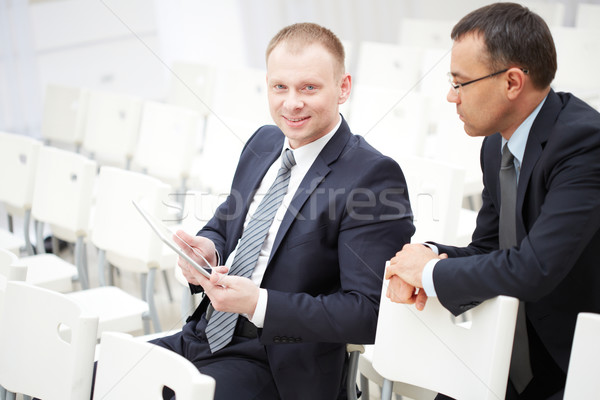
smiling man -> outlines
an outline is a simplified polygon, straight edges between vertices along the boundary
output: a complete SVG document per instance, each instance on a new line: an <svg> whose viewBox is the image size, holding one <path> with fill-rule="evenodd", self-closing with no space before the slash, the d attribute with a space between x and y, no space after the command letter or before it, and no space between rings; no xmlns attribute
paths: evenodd
<svg viewBox="0 0 600 400"><path fill-rule="evenodd" d="M276 126L260 127L247 143L240 157L229 195L210 221L194 236L178 233L216 267L208 280L182 259L179 264L194 293L204 292L204 298L181 332L154 342L187 357L202 372L216 379L215 399L335 399L347 397L343 390L347 343L370 343L374 342L384 264L395 252L398 242L408 243L414 231L405 180L398 164L374 149L360 137L353 135L339 112L339 105L347 101L351 88L351 76L344 71L344 50L340 41L332 32L316 24L304 23L283 28L272 40L267 49L267 81L270 111ZM224 266L218 266L220 260L226 261Z"/></svg>

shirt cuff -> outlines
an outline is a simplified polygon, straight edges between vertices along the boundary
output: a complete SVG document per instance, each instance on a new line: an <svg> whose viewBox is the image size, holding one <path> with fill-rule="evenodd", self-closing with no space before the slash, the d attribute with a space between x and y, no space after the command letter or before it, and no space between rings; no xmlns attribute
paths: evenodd
<svg viewBox="0 0 600 400"><path fill-rule="evenodd" d="M255 310L253 316L250 320L257 328L262 328L264 325L264 321L265 317L268 298L268 293L266 289L260 287L259 292L259 296Z"/></svg>
<svg viewBox="0 0 600 400"><path fill-rule="evenodd" d="M439 259L436 258L429 261L425 266L422 273L422 282L423 288L428 297L437 297L434 285L433 278L433 271L435 266Z"/></svg>
<svg viewBox="0 0 600 400"><path fill-rule="evenodd" d="M437 246L431 243L422 243L423 245L428 247L437 255L439 255L439 250Z"/></svg>

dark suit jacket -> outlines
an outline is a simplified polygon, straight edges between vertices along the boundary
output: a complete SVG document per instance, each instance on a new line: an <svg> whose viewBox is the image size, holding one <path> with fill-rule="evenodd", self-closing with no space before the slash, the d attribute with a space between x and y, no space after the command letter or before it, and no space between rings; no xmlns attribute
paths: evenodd
<svg viewBox="0 0 600 400"><path fill-rule="evenodd" d="M400 168L396 162L375 150L360 137L352 134L344 120L341 126L321 152L304 178L280 226L261 286L269 291L264 328L259 330L259 341L265 345L274 379L283 399L337 399L342 379L346 343L373 343L385 262L410 239L414 231L405 180ZM281 153L284 136L276 126L264 126L250 138L241 155L230 195L218 209L214 217L198 234L212 239L223 260L234 250L241 235L249 204L267 169ZM204 301L199 307L207 307Z"/></svg>
<svg viewBox="0 0 600 400"><path fill-rule="evenodd" d="M526 146L518 184L516 221L518 245L510 250L498 250L498 218L500 206L500 192L498 176L501 157L501 136L496 133L483 141L481 153L484 187L482 208L479 213L471 244L466 249L439 245L440 253L446 253L452 258L438 262L434 270L434 283L440 302L453 313L457 315L487 299L500 295L512 296L526 301L526 315L546 349L563 371L567 371L577 314L581 312L600 312L600 263L598 255L600 248L600 114L571 94L550 92L532 126Z"/></svg>

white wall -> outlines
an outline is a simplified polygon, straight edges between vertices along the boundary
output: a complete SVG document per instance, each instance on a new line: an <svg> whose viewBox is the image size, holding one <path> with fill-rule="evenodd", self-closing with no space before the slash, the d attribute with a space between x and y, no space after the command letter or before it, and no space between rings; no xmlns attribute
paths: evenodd
<svg viewBox="0 0 600 400"><path fill-rule="evenodd" d="M157 101L165 97L171 75L170 68L174 59L220 65L264 68L264 50L269 39L282 27L294 22L309 21L320 23L330 28L350 44L350 54L360 40L397 42L402 17L446 19L455 21L469 11L490 1L482 0L181 0L0 0L0 129L38 136L44 87L50 82L130 93ZM574 25L577 0L538 0L532 7L554 25ZM558 5L563 8L559 14L549 8ZM600 0L590 0L584 2L600 4Z"/></svg>

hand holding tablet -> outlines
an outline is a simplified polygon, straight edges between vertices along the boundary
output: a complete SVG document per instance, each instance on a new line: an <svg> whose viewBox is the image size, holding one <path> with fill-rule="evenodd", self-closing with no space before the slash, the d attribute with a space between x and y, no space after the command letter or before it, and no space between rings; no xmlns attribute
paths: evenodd
<svg viewBox="0 0 600 400"><path fill-rule="evenodd" d="M178 235L173 232L158 219L145 210L135 201L133 201L134 206L153 230L164 243L173 250L181 257L191 265L206 278L210 278L212 268L210 264L202 254L195 248L190 245ZM186 253L190 252L200 259L203 265L201 265ZM176 236L180 242L186 247L185 251L177 244L172 236Z"/></svg>

